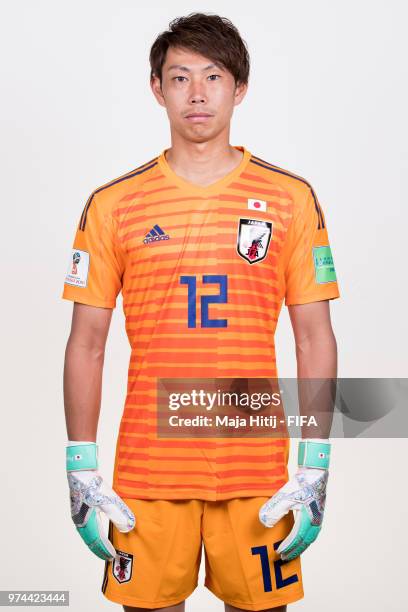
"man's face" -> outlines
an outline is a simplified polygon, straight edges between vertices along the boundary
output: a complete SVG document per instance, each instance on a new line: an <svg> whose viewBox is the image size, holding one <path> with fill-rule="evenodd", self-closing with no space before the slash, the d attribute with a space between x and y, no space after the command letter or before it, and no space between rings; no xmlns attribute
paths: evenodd
<svg viewBox="0 0 408 612"><path fill-rule="evenodd" d="M169 118L172 133L176 133L187 141L194 142L204 142L214 139L223 131L228 130L234 107L242 101L247 89L246 85L236 85L233 75L225 69L205 57L183 49L170 47L167 52L162 71L162 84L156 76L151 84L154 95L160 104L165 107Z"/></svg>

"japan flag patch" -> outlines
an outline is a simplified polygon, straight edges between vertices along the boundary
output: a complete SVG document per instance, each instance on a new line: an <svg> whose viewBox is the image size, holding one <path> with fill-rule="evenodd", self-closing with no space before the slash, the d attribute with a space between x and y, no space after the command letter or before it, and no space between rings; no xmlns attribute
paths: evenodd
<svg viewBox="0 0 408 612"><path fill-rule="evenodd" d="M267 210L267 202L262 200L249 198L248 201L248 209L266 212Z"/></svg>

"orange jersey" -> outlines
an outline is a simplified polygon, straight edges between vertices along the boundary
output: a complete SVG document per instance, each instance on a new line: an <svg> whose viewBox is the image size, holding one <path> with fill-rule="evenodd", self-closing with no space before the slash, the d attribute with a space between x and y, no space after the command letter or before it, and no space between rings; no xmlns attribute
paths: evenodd
<svg viewBox="0 0 408 612"><path fill-rule="evenodd" d="M74 301L99 307L115 308L118 293L122 291L126 328L131 348L127 393L117 442L113 486L123 498L167 499L195 498L211 501L250 496L270 496L287 481L288 438L164 438L157 435L156 388L157 378L272 378L277 376L274 335L281 306L337 298L339 294L324 215L313 188L305 179L255 157L243 147L236 147L244 153L241 162L232 172L208 187L193 185L175 174L166 162L165 152L133 171L95 190L84 207L76 233L62 297Z"/></svg>

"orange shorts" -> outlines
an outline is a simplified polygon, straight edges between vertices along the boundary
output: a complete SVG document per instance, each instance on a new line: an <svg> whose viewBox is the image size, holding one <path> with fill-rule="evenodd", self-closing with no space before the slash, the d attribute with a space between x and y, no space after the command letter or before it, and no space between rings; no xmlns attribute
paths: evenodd
<svg viewBox="0 0 408 612"><path fill-rule="evenodd" d="M120 533L113 524L109 522L109 538L117 552L117 558L112 562L105 562L102 591L109 600L125 605L149 608L158 608L174 605L183 601L193 592L197 585L203 541L205 554L205 586L224 602L246 610L260 610L290 603L303 598L303 589L300 558L285 562L281 561L275 550L293 527L293 514L289 513L273 528L265 528L258 519L258 511L268 497L251 497L212 502L195 499L181 500L157 500L125 499L126 504L132 509L136 518L135 528L129 533Z"/></svg>

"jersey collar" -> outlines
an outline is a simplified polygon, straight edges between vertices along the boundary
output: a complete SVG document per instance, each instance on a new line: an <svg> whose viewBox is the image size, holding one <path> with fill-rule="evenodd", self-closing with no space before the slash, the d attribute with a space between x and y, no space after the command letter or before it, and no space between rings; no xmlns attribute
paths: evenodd
<svg viewBox="0 0 408 612"><path fill-rule="evenodd" d="M170 167L166 159L165 155L169 148L164 149L158 158L158 164L160 169L163 173L172 183L189 192L193 192L205 196L209 194L218 193L222 188L230 183L242 173L248 164L252 154L242 146L234 146L234 148L243 152L243 155L241 160L237 167L216 182L206 186L199 186L188 181L176 174Z"/></svg>

